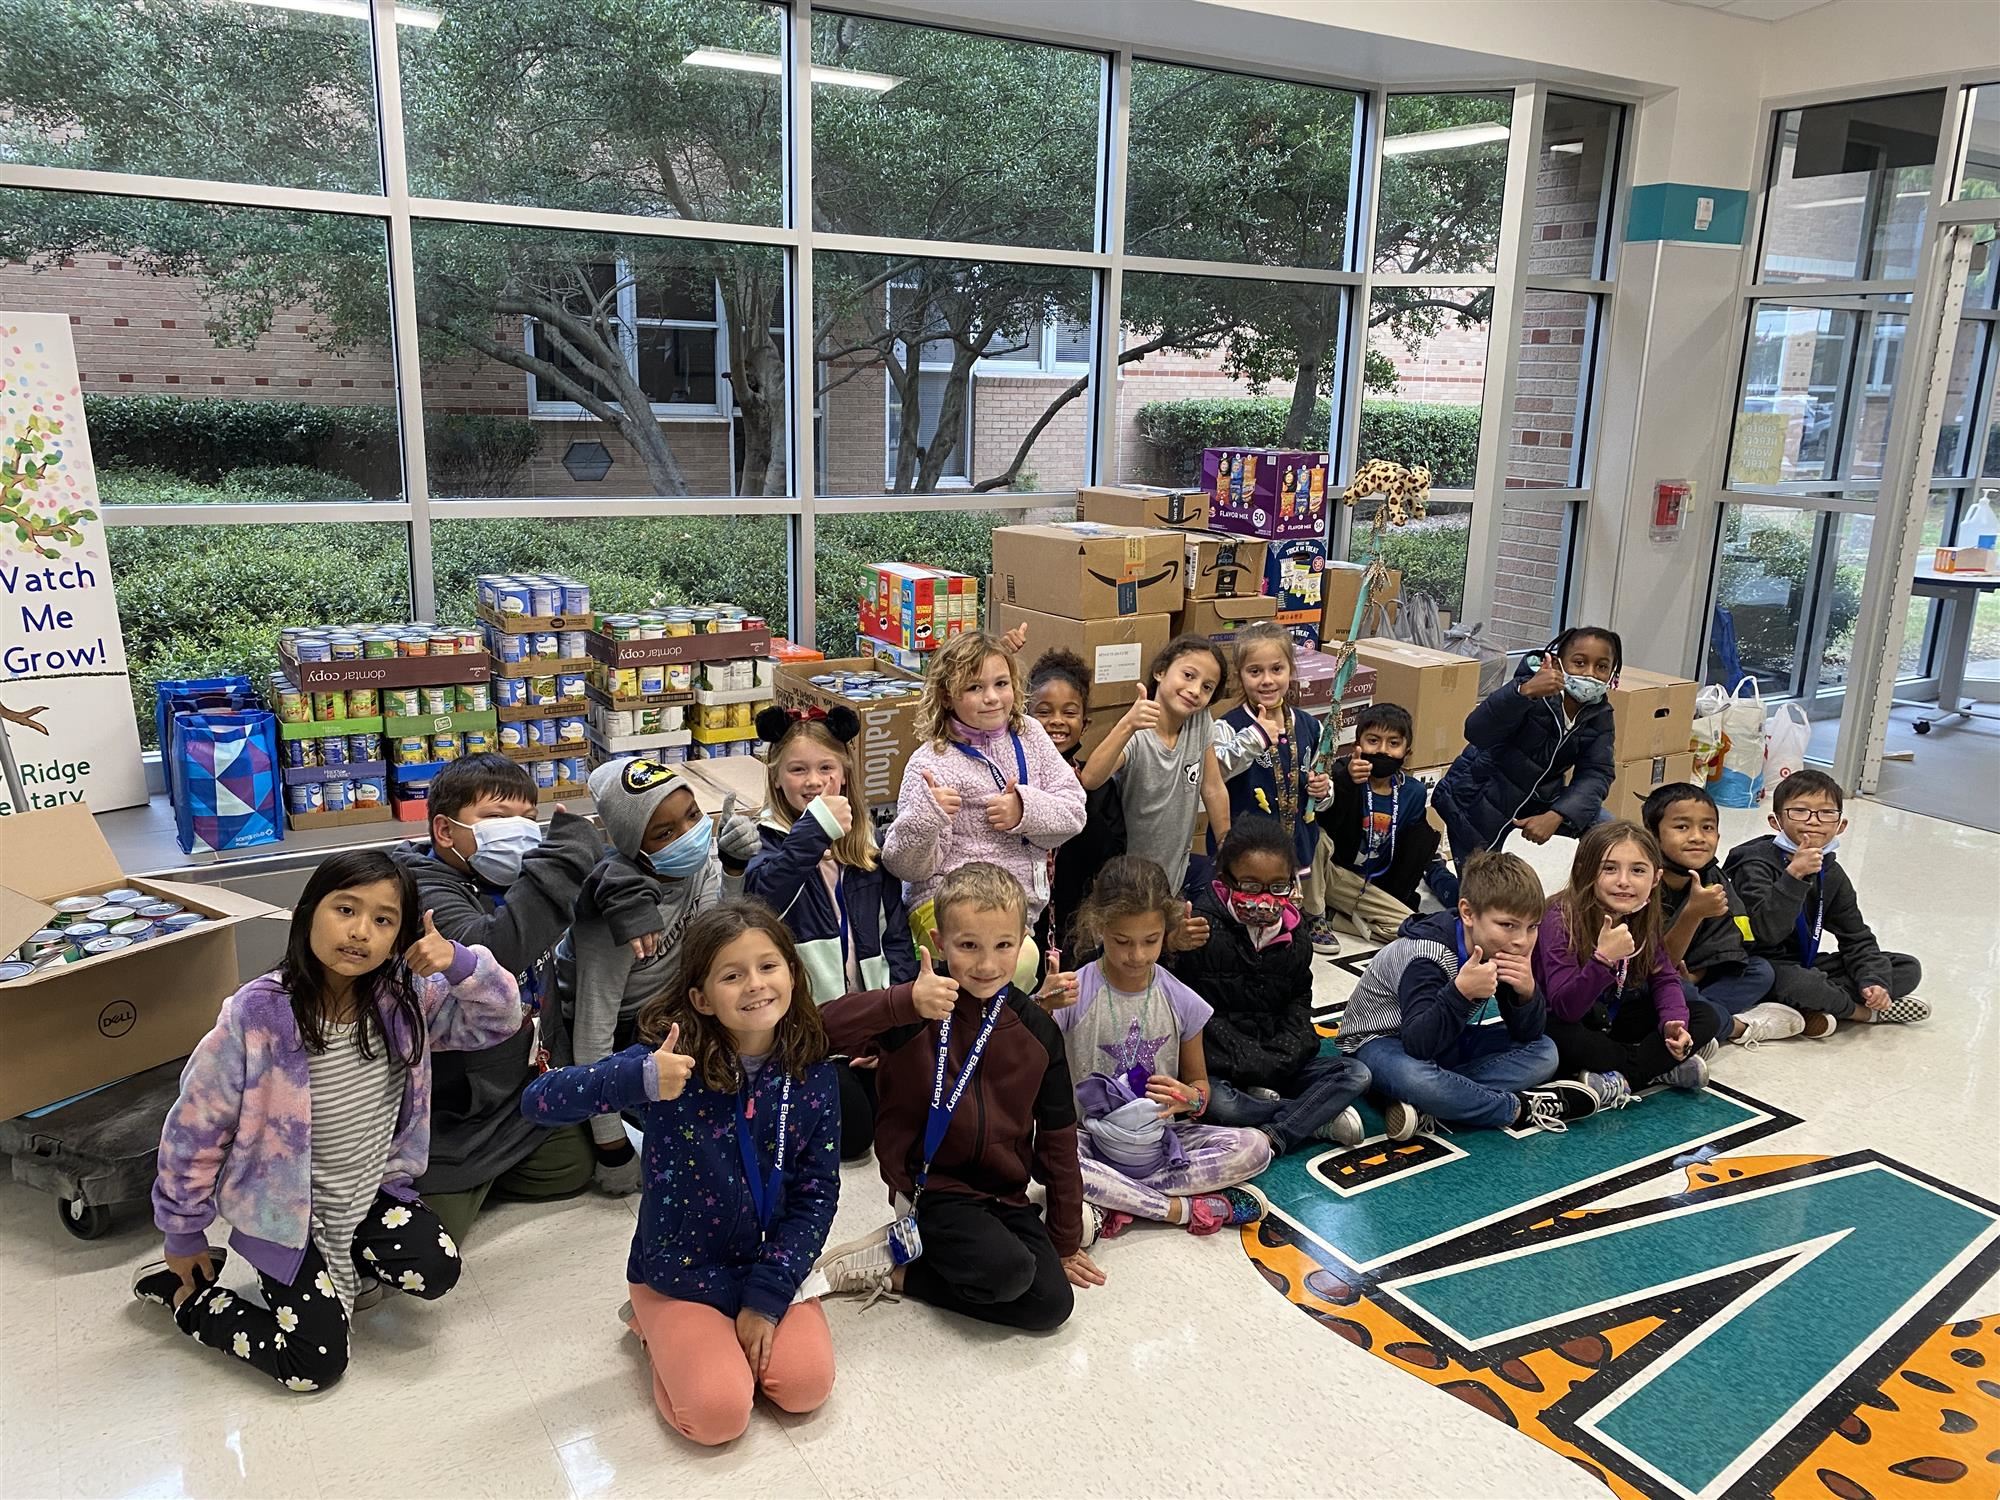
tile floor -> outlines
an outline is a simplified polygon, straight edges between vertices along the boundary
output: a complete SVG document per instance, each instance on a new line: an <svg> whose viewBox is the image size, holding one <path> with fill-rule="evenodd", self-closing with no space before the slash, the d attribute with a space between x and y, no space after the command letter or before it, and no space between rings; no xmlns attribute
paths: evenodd
<svg viewBox="0 0 2000 1500"><path fill-rule="evenodd" d="M59 1229L50 1200L8 1182L0 1199L0 1495L326 1497L1040 1495L1221 1495L1603 1497L1607 1491L1565 1459L1329 1333L1267 1288L1237 1239L1141 1230L1102 1249L1110 1285L1083 1295L1073 1322L1051 1337L1001 1337L912 1304L831 1308L841 1375L829 1405L806 1419L760 1411L745 1438L721 1452L696 1449L663 1426L652 1409L643 1356L615 1323L633 1204L594 1197L551 1207L499 1206L481 1219L458 1291L437 1306L394 1297L361 1318L349 1377L327 1395L291 1398L173 1334L157 1310L128 1299L128 1272L159 1243L137 1212L104 1241L77 1243ZM1820 1153L1871 1146L1990 1200L2000 1199L2000 837L1862 803L1842 847L1882 941L1921 954L1936 1015L1928 1025L1722 1054L1717 1079L1801 1116L1802 1124L1757 1150ZM848 1172L836 1239L887 1217L872 1164ZM1552 888L1565 872L1572 844L1528 852ZM1729 812L1725 840L1762 830L1761 814ZM1989 1282L1964 1312L2000 1314L2000 1285ZM1338 999L1351 978L1322 963L1323 999Z"/></svg>

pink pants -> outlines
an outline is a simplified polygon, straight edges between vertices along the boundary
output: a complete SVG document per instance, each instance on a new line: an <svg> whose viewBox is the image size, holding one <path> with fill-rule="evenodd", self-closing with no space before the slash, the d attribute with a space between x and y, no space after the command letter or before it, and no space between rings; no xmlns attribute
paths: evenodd
<svg viewBox="0 0 2000 1500"><path fill-rule="evenodd" d="M704 1446L727 1443L744 1433L759 1385L737 1339L734 1320L706 1304L669 1298L643 1285L630 1285L634 1328L645 1345L653 1368L655 1400L662 1414L679 1433ZM829 1327L817 1300L792 1305L778 1326L760 1390L781 1409L796 1413L815 1411L828 1397L835 1379Z"/></svg>

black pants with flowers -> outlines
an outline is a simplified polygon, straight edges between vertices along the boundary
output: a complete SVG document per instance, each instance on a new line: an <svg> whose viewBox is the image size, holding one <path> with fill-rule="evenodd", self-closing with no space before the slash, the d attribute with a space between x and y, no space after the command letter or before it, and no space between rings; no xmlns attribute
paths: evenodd
<svg viewBox="0 0 2000 1500"><path fill-rule="evenodd" d="M308 1392L330 1387L343 1376L349 1358L349 1317L317 1246L309 1242L295 1278L289 1284L259 1272L264 1308L216 1282L186 1299L174 1315L179 1328L200 1342L245 1361L293 1391ZM441 1298L457 1283L462 1267L456 1246L436 1216L420 1202L406 1203L380 1192L356 1231L349 1252L359 1273L426 1300Z"/></svg>

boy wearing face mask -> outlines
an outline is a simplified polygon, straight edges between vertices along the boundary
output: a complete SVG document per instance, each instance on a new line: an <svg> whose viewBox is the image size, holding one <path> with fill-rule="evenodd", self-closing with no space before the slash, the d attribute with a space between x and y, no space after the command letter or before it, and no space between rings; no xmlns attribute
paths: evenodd
<svg viewBox="0 0 2000 1500"><path fill-rule="evenodd" d="M432 840L401 844L391 854L415 879L420 902L442 935L467 947L485 947L516 980L531 1012L553 991L555 951L582 883L602 853L602 841L588 820L558 808L546 832L536 819L536 791L527 770L502 755L481 753L449 764L432 782L428 802ZM533 1022L505 1041L478 1051L435 1054L429 1166L416 1188L460 1244L489 1194L538 1200L568 1196L590 1182L594 1164L587 1133L577 1126L545 1130L521 1117L521 1093L538 1072Z"/></svg>
<svg viewBox="0 0 2000 1500"><path fill-rule="evenodd" d="M1361 711L1353 752L1332 773L1332 806L1319 820L1319 828L1331 851L1324 875L1328 912L1348 917L1373 941L1384 944L1395 939L1403 922L1415 914L1419 899L1417 886L1437 860L1440 838L1426 815L1426 791L1421 781L1405 773L1406 755L1414 733L1409 711L1394 703L1376 703Z"/></svg>
<svg viewBox="0 0 2000 1500"><path fill-rule="evenodd" d="M612 847L585 877L575 903L572 926L557 951L560 1026L549 1045L556 1066L591 1065L632 1044L640 1008L670 982L678 967L683 934L695 915L740 892L743 872L760 847L755 824L742 814L727 818L719 834L712 819L699 809L691 783L675 766L641 756L611 761L592 770L587 784ZM589 1122L599 1186L614 1193L638 1190L639 1161L618 1115L599 1115Z"/></svg>

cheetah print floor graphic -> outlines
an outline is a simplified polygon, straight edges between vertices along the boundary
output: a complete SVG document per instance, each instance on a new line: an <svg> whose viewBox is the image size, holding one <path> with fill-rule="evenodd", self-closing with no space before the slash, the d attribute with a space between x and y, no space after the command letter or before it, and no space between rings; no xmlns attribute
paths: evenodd
<svg viewBox="0 0 2000 1500"><path fill-rule="evenodd" d="M1267 1283L1330 1331L1566 1456L1621 1497L1771 1497L1775 1500L1990 1500L2000 1492L2000 1315L1965 1317L1967 1299L2000 1309L2000 1210L1867 1151L1839 1157L1653 1152L1677 1130L1658 1095L1603 1123L1618 1126L1653 1111L1652 1136L1626 1143L1629 1167L1576 1176L1538 1193L1530 1172L1498 1212L1458 1204L1513 1155L1539 1145L1575 1147L1589 1136L1513 1141L1493 1132L1462 1132L1393 1145L1379 1138L1265 1175L1275 1212L1242 1234L1244 1249ZM1749 1100L1712 1089L1737 1115L1706 1131L1725 1152L1799 1123ZM1634 1197L1650 1183L1665 1196Z"/></svg>

